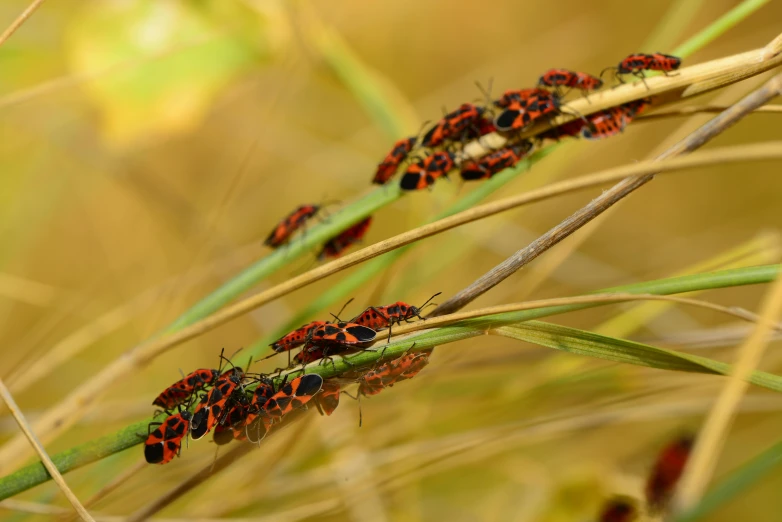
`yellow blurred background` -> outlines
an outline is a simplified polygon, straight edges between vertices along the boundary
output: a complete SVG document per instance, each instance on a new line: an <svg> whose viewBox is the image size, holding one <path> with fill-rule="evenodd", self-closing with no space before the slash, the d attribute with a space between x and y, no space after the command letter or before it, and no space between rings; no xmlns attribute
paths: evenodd
<svg viewBox="0 0 782 522"><path fill-rule="evenodd" d="M129 0L62 2L49 0L0 50L0 373L31 420L128 349L165 327L196 301L266 253L262 240L281 217L298 205L336 199L346 203L369 190L373 170L396 139L463 102L482 98L474 82L493 83L494 92L530 86L547 67L564 67L596 73L634 51L668 51L736 5L736 1L704 1L412 2L225 0ZM269 520L592 520L602 499L615 492L638 497L655 452L679 430L697 427L723 382L719 377L672 373L608 364L488 336L441 347L418 378L363 402L363 427L358 428L358 406L346 397L332 418L311 414L167 508L159 516L186 519L236 517ZM744 265L778 262L782 183L778 165L769 162L717 167L655 180L597 224L579 233L477 301L475 307L537 298L565 296L683 273L751 243ZM599 193L594 190L523 208L428 239L356 295L355 312L375 299L421 303L437 291L447 298ZM85 418L46 447L53 454L150 416L152 398L183 371L214 366L221 347L230 353L272 333L327 288L337 284L350 270L290 295L166 353L109 390ZM514 195L545 183L647 158L709 119L702 116L638 123L616 139L568 144L492 196ZM747 327L703 310L674 308L621 335L730 362ZM90 510L103 515L130 515L212 461L214 444L194 442L171 465L139 468ZM752 387L716 471L719 477L776 440L782 429L782 398ZM368 245L415 227L473 189L455 182L407 196L378 212L366 239ZM782 3L772 2L684 62L690 64L761 47L781 32ZM709 520L778 521L782 472L778 470ZM83 501L142 460L140 446L66 475L69 484ZM781 139L782 131L776 114L752 115L714 141L713 147ZM617 304L554 318L554 322L594 331L625 308ZM704 299L757 311L764 286L704 292ZM762 75L707 97L716 103L732 103L767 78ZM37 503L68 506L51 482L18 497ZM312 257L296 260L252 291L283 281L311 265ZM31 378L56 348L75 352L42 379ZM30 2L0 1L0 26L6 27ZM778 341L770 346L763 370L782 373ZM0 439L9 440L19 429L3 408ZM1 504L0 516L8 520L39 519Z"/></svg>

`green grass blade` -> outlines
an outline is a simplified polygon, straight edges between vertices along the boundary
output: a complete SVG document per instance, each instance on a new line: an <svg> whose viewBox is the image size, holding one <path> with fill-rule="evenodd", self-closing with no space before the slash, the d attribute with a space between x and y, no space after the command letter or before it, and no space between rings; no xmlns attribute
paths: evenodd
<svg viewBox="0 0 782 522"><path fill-rule="evenodd" d="M747 462L724 478L703 497L698 505L676 517L673 522L696 522L702 520L723 505L728 502L760 480L782 463L782 440Z"/></svg>
<svg viewBox="0 0 782 522"><path fill-rule="evenodd" d="M684 58L692 54L701 49L726 32L737 25L750 15L768 3L770 0L746 0L726 13L720 18L676 48L671 54Z"/></svg>
<svg viewBox="0 0 782 522"><path fill-rule="evenodd" d="M687 267L674 276L700 273L722 269L727 269L750 265L768 263L778 259L779 253L778 239L776 235L764 234L729 250L720 253L706 260ZM671 302L651 302L634 303L625 310L592 329L597 333L612 337L628 337L658 316L676 305Z"/></svg>
<svg viewBox="0 0 782 522"><path fill-rule="evenodd" d="M51 456L53 462L62 473L75 469L128 449L139 444L146 438L148 431L148 424L154 419L148 419L133 424L115 433L88 442ZM51 476L40 461L25 467L10 475L0 480L0 498L7 498L49 480Z"/></svg>
<svg viewBox="0 0 782 522"><path fill-rule="evenodd" d="M598 305L581 304L527 310L467 320L460 324L438 329L401 340L394 341L381 348L386 358L402 355L415 343L418 350L484 335L487 329L500 329L516 323L515 329L526 328L531 339L532 329L526 321ZM628 292L666 295L698 290L766 283L773 281L782 269L782 265L768 265L686 276L617 287L600 292ZM723 374L729 370L729 365L709 359L615 339L622 344L615 349L615 357L623 356L626 362L661 368ZM137 434L145 434L149 419L134 424L118 432L55 455L53 459L62 474L138 444L143 440ZM42 464L36 463L0 479L0 500L11 496L49 480L49 476ZM366 351L350 356L350 365L339 358L334 358L334 364L310 367L307 373L317 373L327 378L342 374L355 366L368 366L374 364L382 354L378 351ZM782 389L782 378L756 371L752 382L771 389ZM605 336L570 329L561 331L575 337L604 340ZM545 323L532 323L540 332L547 328L558 329L565 328ZM596 347L593 353L584 354L599 357Z"/></svg>
<svg viewBox="0 0 782 522"><path fill-rule="evenodd" d="M530 321L519 325L496 328L496 332L504 336L559 350L620 363L649 367L664 370L728 375L732 369L729 364L698 356L664 349L626 340L601 335L573 328L537 321ZM749 382L776 391L782 391L782 377L764 372L756 371L750 376Z"/></svg>
<svg viewBox="0 0 782 522"><path fill-rule="evenodd" d="M671 48L674 42L678 41L680 37L705 2L705 0L679 0L672 3L668 10L660 21L656 25L654 29L648 37L641 48L642 51L652 53Z"/></svg>
<svg viewBox="0 0 782 522"><path fill-rule="evenodd" d="M307 234L287 246L276 250L247 268L194 305L173 322L164 332L169 333L191 324L214 312L281 268L289 266L301 255L312 252L326 241L351 225L372 214L378 209L395 200L400 196L400 191L396 184L376 189L339 212L332 214L328 220L309 229Z"/></svg>

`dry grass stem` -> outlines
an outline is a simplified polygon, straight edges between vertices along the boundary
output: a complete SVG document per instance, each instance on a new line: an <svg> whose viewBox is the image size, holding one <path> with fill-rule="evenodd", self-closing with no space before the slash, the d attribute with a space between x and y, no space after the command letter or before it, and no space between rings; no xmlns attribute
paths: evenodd
<svg viewBox="0 0 782 522"><path fill-rule="evenodd" d="M540 123L518 134L518 138L532 137L551 127L575 119L577 114L584 116L619 105L652 96L654 105L671 103L727 86L772 69L782 64L782 34L765 47L723 58L682 68L668 76L663 75L647 78L645 82L637 81L620 85L615 88L603 90L589 95L589 99L579 98L563 106L563 112L568 113L553 119L551 123ZM461 157L480 157L495 149L503 147L508 141L507 137L494 133L485 135L479 140L467 144Z"/></svg>
<svg viewBox="0 0 782 522"><path fill-rule="evenodd" d="M111 479L106 485L102 487L94 494L86 500L83 504L86 508L90 507L116 490L127 482L138 473L150 466L145 460L140 460L137 464L133 466ZM70 522L77 519L77 516L63 517L62 522Z"/></svg>
<svg viewBox="0 0 782 522"><path fill-rule="evenodd" d="M653 179L654 172L628 177L603 193L527 246L523 248L498 265L453 297L440 305L432 312L432 316L442 315L456 311L495 286L524 266L633 192ZM758 89L715 118L711 120L684 139L671 147L658 156L657 161L691 152L730 127L752 111L780 94L782 87L782 76L778 75Z"/></svg>
<svg viewBox="0 0 782 522"><path fill-rule="evenodd" d="M736 415L739 404L749 384L744 380L758 365L767 346L773 331L770 325L782 315L782 277L777 279L767 293L762 307L761 318L754 330L738 350L738 358L733 370L705 421L694 448L688 465L682 477L674 503L674 511L681 512L694 506L702 496L712 476L729 429Z"/></svg>
<svg viewBox="0 0 782 522"><path fill-rule="evenodd" d="M24 23L40 6L45 0L34 0L12 23L0 36L0 45L3 45Z"/></svg>
<svg viewBox="0 0 782 522"><path fill-rule="evenodd" d="M515 196L485 204L409 231L342 257L229 306L175 333L140 344L117 359L64 398L61 402L42 416L35 425L36 430L50 440L75 423L95 400L121 378L167 350L213 329L255 309L262 305L345 269L403 246L471 222L531 203L580 190L595 187L631 176L643 176L730 162L760 161L782 157L782 141L769 143L729 147L669 160L640 162L553 184ZM6 471L27 457L24 439L16 438L6 444L0 451L1 471Z"/></svg>
<svg viewBox="0 0 782 522"><path fill-rule="evenodd" d="M660 110L656 111L652 114L644 114L638 117L634 122L650 121L672 117L689 116L698 114L719 113L729 108L729 106L723 105L693 105L691 106ZM751 113L772 113L770 114L782 113L782 105L764 105L756 109Z"/></svg>
<svg viewBox="0 0 782 522"><path fill-rule="evenodd" d="M1 378L0 380L0 397L6 405L25 436L38 454L42 462L54 481L58 486L76 511L82 519L88 522L94 522L94 520L71 490L30 427L14 400L10 392Z"/></svg>

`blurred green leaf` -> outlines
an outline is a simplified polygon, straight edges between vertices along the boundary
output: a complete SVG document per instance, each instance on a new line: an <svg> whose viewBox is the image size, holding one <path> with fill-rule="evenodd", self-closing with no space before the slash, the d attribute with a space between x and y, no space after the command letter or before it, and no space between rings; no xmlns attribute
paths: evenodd
<svg viewBox="0 0 782 522"><path fill-rule="evenodd" d="M497 328L495 332L504 336L559 350L616 362L667 370L728 375L731 368L729 364L681 352L659 348L644 344L597 334L564 326L536 321L529 321L522 324ZM755 371L748 380L752 383L775 391L782 391L782 377L764 372Z"/></svg>
<svg viewBox="0 0 782 522"><path fill-rule="evenodd" d="M257 59L255 52L239 34L229 32L203 17L186 2L175 2L168 0L146 0L137 2L91 3L75 17L69 29L65 52L68 56L74 75L94 76L84 87L102 112L104 136L112 143L122 145L144 138L189 130L199 123L210 107L214 98L223 88Z"/></svg>

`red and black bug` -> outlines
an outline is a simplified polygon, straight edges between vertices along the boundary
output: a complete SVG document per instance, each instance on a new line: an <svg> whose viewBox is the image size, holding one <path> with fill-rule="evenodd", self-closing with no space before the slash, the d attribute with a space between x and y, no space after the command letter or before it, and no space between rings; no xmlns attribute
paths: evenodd
<svg viewBox="0 0 782 522"><path fill-rule="evenodd" d="M377 333L372 328L359 324L351 322L328 323L320 326L310 332L307 344L318 345L326 347L331 345L352 346L360 346L374 341Z"/></svg>
<svg viewBox="0 0 782 522"><path fill-rule="evenodd" d="M511 102L503 112L498 115L494 122L497 129L501 131L521 130L528 127L536 121L544 117L551 117L557 115L560 111L560 104L559 97L554 93L547 91L542 91L546 94L539 93L531 96L523 100L515 100Z"/></svg>
<svg viewBox="0 0 782 522"><path fill-rule="evenodd" d="M454 155L447 151L438 151L413 164L408 166L401 180L400 185L401 189L406 191L423 189L431 186L439 177L446 177L449 171L453 169L454 165Z"/></svg>
<svg viewBox="0 0 782 522"><path fill-rule="evenodd" d="M616 135L623 131L626 124L625 111L621 107L617 106L587 116L589 124L582 127L581 136L588 140L593 140L602 139Z"/></svg>
<svg viewBox="0 0 782 522"><path fill-rule="evenodd" d="M371 328L351 322L341 322L335 323L328 323L312 331L304 348L293 359L298 364L305 364L323 358L330 358L329 356L356 351L374 340L377 333Z"/></svg>
<svg viewBox="0 0 782 522"><path fill-rule="evenodd" d="M321 376L316 374L307 374L296 378L289 382L284 384L277 392L268 399L261 410L260 414L273 422L280 419L285 415L296 409L304 407L321 389L323 384L323 380Z"/></svg>
<svg viewBox="0 0 782 522"><path fill-rule="evenodd" d="M617 74L639 74L646 70L655 71L660 71L666 73L673 71L679 68L681 64L681 58L674 56L661 53L646 54L640 53L630 55L621 61L616 68Z"/></svg>
<svg viewBox="0 0 782 522"><path fill-rule="evenodd" d="M424 147L435 147L443 143L447 140L457 140L461 138L465 132L472 127L476 127L484 112L484 109L469 103L464 103L456 110L447 114L432 127L424 136L421 142Z"/></svg>
<svg viewBox="0 0 782 522"><path fill-rule="evenodd" d="M550 69L541 76L538 83L540 85L555 88L566 87L579 89L585 94L590 91L598 90L603 84L602 80L586 73L573 71L566 69Z"/></svg>
<svg viewBox="0 0 782 522"><path fill-rule="evenodd" d="M404 355L398 358L383 364L363 375L359 380L359 387L358 391L359 395L370 396L378 394L386 387L392 387L397 383L414 377L428 364L430 352L418 352Z"/></svg>
<svg viewBox="0 0 782 522"><path fill-rule="evenodd" d="M267 418L260 418L262 414L264 406L275 393L272 381L264 376L262 376L259 381L248 406L244 421L238 429L245 438L248 434L256 434L255 438L250 438L251 442L258 442L263 438L270 427L271 423ZM234 430L235 437L238 430ZM263 434L260 433L263 429Z"/></svg>
<svg viewBox="0 0 782 522"><path fill-rule="evenodd" d="M204 395L193 413L191 435L194 440L200 439L216 425L224 420L226 415L232 406L234 400L232 396L237 387L240 387L244 377L244 371L239 367L234 367L224 373L219 377L214 386L208 393Z"/></svg>
<svg viewBox="0 0 782 522"><path fill-rule="evenodd" d="M646 54L644 53L637 53L629 55L625 58L615 67L610 67L601 71L601 77L606 70L614 70L617 79L622 82L620 75L625 74L631 74L644 80L644 71L658 71L663 72L666 76L670 72L678 69L681 64L681 58L674 56L661 53Z"/></svg>
<svg viewBox="0 0 782 522"><path fill-rule="evenodd" d="M330 380L326 380L323 384L320 395L319 393L315 399L315 403L321 413L330 416L335 410L338 407L341 391L339 384Z"/></svg>
<svg viewBox="0 0 782 522"><path fill-rule="evenodd" d="M649 105L649 99L641 99L602 111L587 116L588 125L584 125L581 131L582 136L586 139L592 140L601 139L619 134L639 114Z"/></svg>
<svg viewBox="0 0 782 522"><path fill-rule="evenodd" d="M477 138L496 131L497 130L492 119L484 117L481 117L476 123L474 130L471 127L468 131L467 136L470 138Z"/></svg>
<svg viewBox="0 0 782 522"><path fill-rule="evenodd" d="M153 405L157 405L166 410L171 409L184 402L195 392L207 386L211 386L216 381L220 374L219 370L211 369L198 369L184 377L167 388L153 401Z"/></svg>
<svg viewBox="0 0 782 522"><path fill-rule="evenodd" d="M319 345L309 345L296 354L293 359L296 364L306 364L321 359L326 359L330 360L332 355L343 355L361 350L361 345L351 345L329 344L325 346Z"/></svg>
<svg viewBox="0 0 782 522"><path fill-rule="evenodd" d="M438 292L429 298L424 304L419 307L400 301L388 305L377 307L369 307L351 321L356 324L371 328L372 330L377 331L387 328L391 328L395 324L400 324L403 322L408 322L416 317L422 320L425 320L420 314L422 309L433 299L442 293Z"/></svg>
<svg viewBox="0 0 782 522"><path fill-rule="evenodd" d="M324 321L314 321L300 327L293 331L287 334L270 345L275 352L279 353L291 350L306 343L308 336L312 330L328 323Z"/></svg>
<svg viewBox="0 0 782 522"><path fill-rule="evenodd" d="M539 134L537 136L538 140L549 139L558 141L564 137L574 137L580 134L587 124L587 121L581 118L577 118Z"/></svg>
<svg viewBox="0 0 782 522"><path fill-rule="evenodd" d="M507 108L513 103L526 101L536 96L541 96L546 97L551 96L551 93L544 89L536 88L527 88L529 89L513 90L507 90L498 100L494 101L494 106L501 108Z"/></svg>
<svg viewBox="0 0 782 522"><path fill-rule="evenodd" d="M485 179L490 178L502 170L515 166L519 161L529 154L533 147L532 143L528 141L524 141L513 146L497 150L477 160L469 160L462 163L460 170L461 178L466 181Z"/></svg>
<svg viewBox="0 0 782 522"><path fill-rule="evenodd" d="M694 438L690 435L684 435L669 443L659 454L646 483L645 491L647 503L650 511L658 511L664 508L673 493L677 483L683 472L694 443Z"/></svg>
<svg viewBox="0 0 782 522"><path fill-rule="evenodd" d="M302 205L296 209L278 223L272 231L265 241L265 245L276 248L286 243L295 232L302 227L320 211L321 207L317 205Z"/></svg>
<svg viewBox="0 0 782 522"><path fill-rule="evenodd" d="M319 260L330 258L336 258L342 255L346 249L353 244L362 240L368 229L373 218L370 216L360 222L350 227L328 241L323 247L318 256Z"/></svg>
<svg viewBox="0 0 782 522"><path fill-rule="evenodd" d="M150 424L150 428L156 424L157 426L148 436L145 442L145 447L144 452L146 461L152 464L156 463L163 464L169 462L180 453L182 440L188 433L193 414L185 410L168 417L161 423L155 423Z"/></svg>
<svg viewBox="0 0 782 522"><path fill-rule="evenodd" d="M635 503L629 498L618 497L609 500L604 503L598 521L601 522L633 522L637 517L637 509Z"/></svg>
<svg viewBox="0 0 782 522"><path fill-rule="evenodd" d="M229 409L222 422L217 424L214 429L213 439L216 444L223 445L228 443L235 439L241 439L245 438L243 427L249 412L250 402L244 394L240 394L234 393L233 406Z"/></svg>
<svg viewBox="0 0 782 522"><path fill-rule="evenodd" d="M413 136L399 140L395 143L392 149L378 166L377 170L372 182L375 184L383 185L389 181L391 177L395 174L400 165L407 157L417 142L417 137Z"/></svg>

